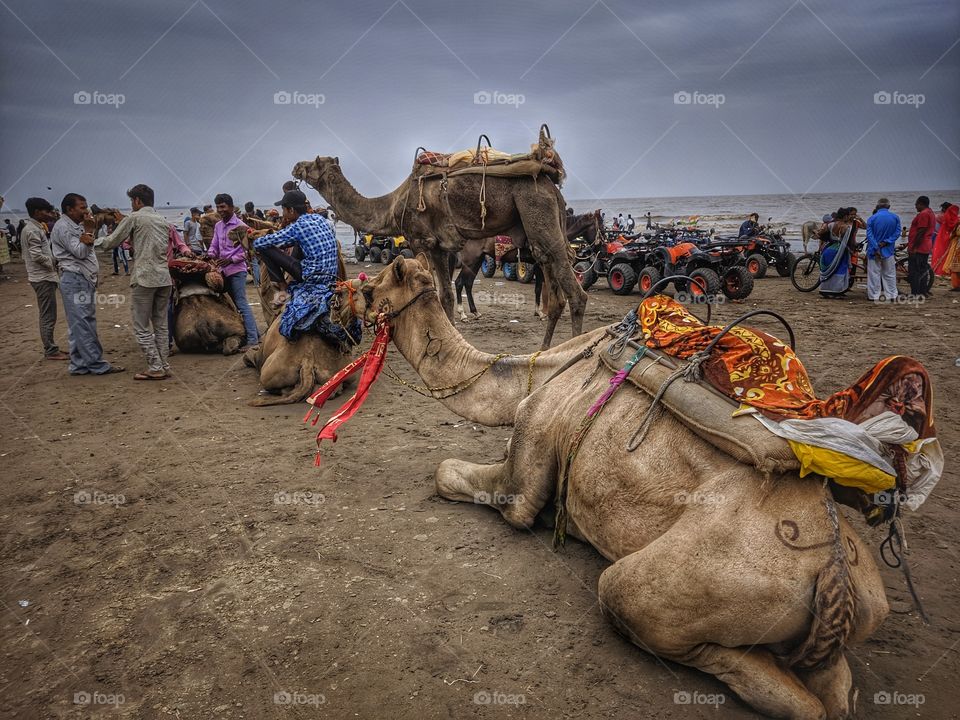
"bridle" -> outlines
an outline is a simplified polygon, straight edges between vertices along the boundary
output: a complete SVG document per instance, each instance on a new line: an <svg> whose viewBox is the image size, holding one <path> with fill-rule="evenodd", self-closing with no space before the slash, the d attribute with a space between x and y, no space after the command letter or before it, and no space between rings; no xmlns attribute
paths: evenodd
<svg viewBox="0 0 960 720"><path fill-rule="evenodd" d="M386 313L382 312L378 314L376 322L377 325L396 318L426 295L435 294L435 288L431 287L425 287L411 299L397 310Z"/></svg>

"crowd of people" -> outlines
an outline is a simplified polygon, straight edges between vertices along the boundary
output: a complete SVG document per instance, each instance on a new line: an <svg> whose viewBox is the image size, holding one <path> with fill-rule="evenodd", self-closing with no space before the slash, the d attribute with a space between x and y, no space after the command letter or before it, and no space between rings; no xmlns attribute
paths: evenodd
<svg viewBox="0 0 960 720"><path fill-rule="evenodd" d="M337 276L338 247L333 225L323 211L313 212L304 194L285 183L283 197L269 213L277 220L277 230L256 239L252 251L231 238L231 231L246 227L229 193L216 194L214 205L191 209L182 234L155 209L154 190L141 183L126 191L133 210L128 216L114 210L106 220L95 219L84 196L70 192L61 199L60 212L42 196L26 199L27 216L18 232L28 279L36 295L44 358L67 362L70 375L103 375L123 372L125 368L105 360L97 329L96 315L100 269L97 249L113 251L114 274L118 274L121 261L129 280L133 332L147 367L133 376L137 380L161 380L171 374L170 357L173 347L173 282L168 265L176 258L202 258L221 272L224 288L243 320L246 336L241 352L259 345L259 329L246 294L247 272L257 276L259 256L281 292L279 304L284 305L282 333L292 339L316 320L316 307L326 308ZM64 353L55 341L58 293L66 313L69 353ZM214 212L218 216L209 245L204 244L200 222L203 212ZM246 203L245 217L263 219L269 216Z"/></svg>

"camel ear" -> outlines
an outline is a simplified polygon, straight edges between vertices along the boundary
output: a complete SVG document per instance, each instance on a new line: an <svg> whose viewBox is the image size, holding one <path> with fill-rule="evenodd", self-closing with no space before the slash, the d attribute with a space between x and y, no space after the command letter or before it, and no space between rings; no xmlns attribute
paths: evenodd
<svg viewBox="0 0 960 720"><path fill-rule="evenodd" d="M392 262L394 276L398 282L403 282L405 271L404 265L406 260L403 256L399 256Z"/></svg>
<svg viewBox="0 0 960 720"><path fill-rule="evenodd" d="M339 158L340 157L336 156L332 159L334 160L334 164L339 167Z"/></svg>
<svg viewBox="0 0 960 720"><path fill-rule="evenodd" d="M417 253L416 259L421 266L428 272L432 272L432 268L428 256L423 252Z"/></svg>

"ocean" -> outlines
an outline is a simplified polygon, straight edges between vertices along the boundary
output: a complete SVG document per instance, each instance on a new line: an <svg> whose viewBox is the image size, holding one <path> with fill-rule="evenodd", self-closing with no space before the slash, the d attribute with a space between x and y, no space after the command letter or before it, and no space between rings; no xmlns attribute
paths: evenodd
<svg viewBox="0 0 960 720"><path fill-rule="evenodd" d="M603 210L608 227L617 213L632 214L640 231L645 227L645 215L649 210L653 223L667 224L697 216L697 227L716 230L720 234L733 234L751 212L758 212L761 222L786 227L786 235L796 249L800 248L800 227L806 221L818 219L841 207L856 207L862 217L868 217L880 197L885 196L890 200L891 210L899 215L904 225L908 225L915 215L914 203L917 197L924 194L930 197L932 209L937 210L942 202L960 203L960 190L930 191L821 193L798 196L788 194L673 197L651 198L568 199L568 203L578 214L599 209ZM351 227L342 222L337 222L337 237L351 258L355 235ZM157 209L169 221L180 228L189 208L166 206ZM8 216L15 224L26 215L22 212L4 209L0 214L0 225Z"/></svg>

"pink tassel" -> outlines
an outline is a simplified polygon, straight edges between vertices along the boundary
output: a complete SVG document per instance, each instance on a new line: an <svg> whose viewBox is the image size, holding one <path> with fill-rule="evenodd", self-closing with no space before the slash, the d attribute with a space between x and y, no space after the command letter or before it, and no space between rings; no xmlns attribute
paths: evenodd
<svg viewBox="0 0 960 720"><path fill-rule="evenodd" d="M599 412L609 399L626 379L632 367L631 365L629 369L623 369L617 372L609 381L610 386L598 399L587 412L587 417L592 417Z"/></svg>

